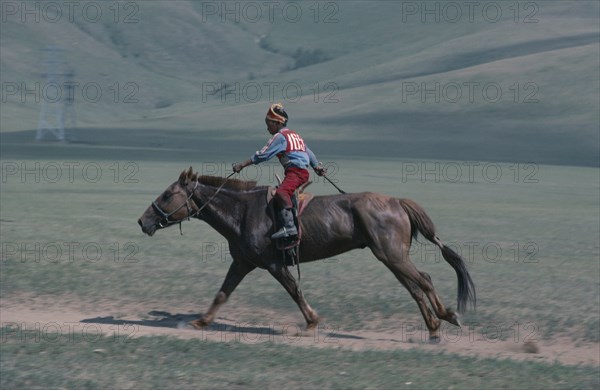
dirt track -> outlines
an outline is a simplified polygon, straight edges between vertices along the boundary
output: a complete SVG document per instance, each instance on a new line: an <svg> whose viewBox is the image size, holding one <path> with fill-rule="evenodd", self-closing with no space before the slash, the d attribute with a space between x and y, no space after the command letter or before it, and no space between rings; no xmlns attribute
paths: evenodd
<svg viewBox="0 0 600 390"><path fill-rule="evenodd" d="M1 323L9 329L2 337L21 337L24 342L34 342L36 338L22 336L21 330L33 330L38 339L46 337L54 340L53 332L83 334L87 340L93 341L99 334L114 337L122 342L132 337L163 335L187 339L197 339L224 342L238 341L251 344L270 342L305 347L330 348L343 348L353 350L405 350L415 348L428 351L452 353L460 355L519 360L527 360L551 363L558 362L569 365L582 364L600 366L600 343L578 343L565 339L529 342L510 340L498 341L484 340L474 332L463 331L463 335L457 337L457 333L447 334L439 344L432 345L423 340L427 336L421 332L402 330L390 332L366 331L346 331L323 325L316 330L306 331L295 317L285 318L280 323L260 324L237 321L230 318L218 317L214 324L204 330L196 330L187 325L188 321L197 318L197 314L174 314L156 311L146 311L147 315L118 315L114 313L141 313L140 308L115 307L111 310L102 305L101 311L85 309L74 310L73 305L63 306L44 305L35 310L23 306L3 299L0 303ZM243 319L244 313L235 313Z"/></svg>

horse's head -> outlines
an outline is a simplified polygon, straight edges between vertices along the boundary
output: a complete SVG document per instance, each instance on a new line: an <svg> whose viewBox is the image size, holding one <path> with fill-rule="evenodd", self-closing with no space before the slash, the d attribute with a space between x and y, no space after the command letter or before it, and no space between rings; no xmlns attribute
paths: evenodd
<svg viewBox="0 0 600 390"><path fill-rule="evenodd" d="M182 171L178 180L172 184L150 205L139 219L138 222L143 232L151 236L158 230L180 222L188 218L192 212L196 207L191 200L193 193L192 183L197 183L197 174L193 173L192 166L187 170Z"/></svg>

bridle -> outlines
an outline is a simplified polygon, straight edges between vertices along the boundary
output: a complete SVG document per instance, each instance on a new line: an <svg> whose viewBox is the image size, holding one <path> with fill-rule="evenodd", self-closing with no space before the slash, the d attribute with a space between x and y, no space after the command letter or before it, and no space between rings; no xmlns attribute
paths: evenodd
<svg viewBox="0 0 600 390"><path fill-rule="evenodd" d="M186 207L187 215L185 219L190 220L191 217L197 215L201 209L201 208L192 214L192 209L189 204L190 201L193 196L198 185L198 182L196 181L195 185L191 192L188 196L185 202L178 207L174 210L172 212L168 213L161 209L159 205L154 201L152 202L152 206L155 212L159 214L162 218L158 224L161 228L165 228L174 224L180 223L180 228L183 220L179 220L173 221L168 219L176 213L185 206Z"/></svg>
<svg viewBox="0 0 600 390"><path fill-rule="evenodd" d="M158 222L159 227L164 228L179 223L180 227L180 232L182 235L181 224L183 220L189 220L193 217L197 216L216 196L227 182L231 176L232 176L237 172L232 172L222 183L208 201L198 208L196 202L192 201L197 208L197 210L193 211L189 204L193 197L198 186L199 182L196 181L193 189L186 199L187 200L170 213L168 213L161 209L155 201L152 202L153 210L159 214L163 218ZM187 217L174 221L168 219L185 206L186 207Z"/></svg>

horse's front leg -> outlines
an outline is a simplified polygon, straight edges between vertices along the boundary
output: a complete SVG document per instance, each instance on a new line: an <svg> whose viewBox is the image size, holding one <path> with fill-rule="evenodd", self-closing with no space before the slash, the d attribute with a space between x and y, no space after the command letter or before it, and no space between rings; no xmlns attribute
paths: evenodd
<svg viewBox="0 0 600 390"><path fill-rule="evenodd" d="M247 274L257 267L256 266L243 262L239 262L234 260L230 267L223 283L219 291L216 295L210 307L206 313L198 319L190 322L191 325L198 329L208 325L214 320L215 315L218 310L227 300L231 294Z"/></svg>
<svg viewBox="0 0 600 390"><path fill-rule="evenodd" d="M295 301L304 316L307 323L307 330L310 330L318 326L319 318L316 312L308 303L305 299L297 283L292 275L287 268L287 267L280 263L273 263L268 268L269 273L281 284Z"/></svg>

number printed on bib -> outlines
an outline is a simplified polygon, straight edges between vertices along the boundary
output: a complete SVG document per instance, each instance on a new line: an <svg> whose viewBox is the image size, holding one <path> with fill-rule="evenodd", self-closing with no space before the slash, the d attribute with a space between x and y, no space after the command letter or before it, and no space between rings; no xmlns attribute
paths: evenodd
<svg viewBox="0 0 600 390"><path fill-rule="evenodd" d="M282 132L282 133L286 138L287 143L286 152L291 152L300 151L305 152L306 150L305 144L302 138L298 134L290 130Z"/></svg>

